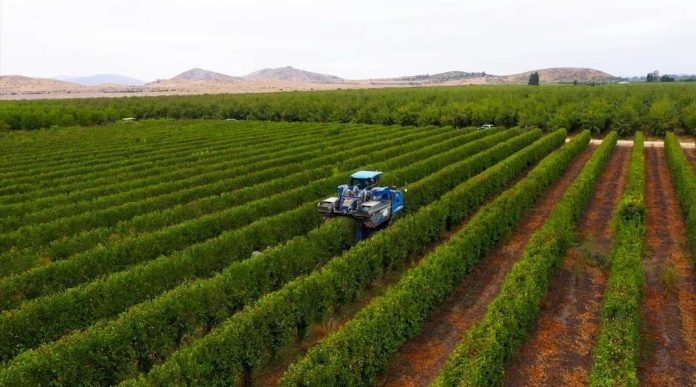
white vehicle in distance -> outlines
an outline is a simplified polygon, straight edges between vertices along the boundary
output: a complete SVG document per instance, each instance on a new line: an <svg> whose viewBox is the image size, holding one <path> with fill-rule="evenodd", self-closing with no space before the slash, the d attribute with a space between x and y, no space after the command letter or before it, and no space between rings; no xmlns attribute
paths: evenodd
<svg viewBox="0 0 696 387"><path fill-rule="evenodd" d="M492 124L484 124L479 127L479 130L490 129L496 127Z"/></svg>

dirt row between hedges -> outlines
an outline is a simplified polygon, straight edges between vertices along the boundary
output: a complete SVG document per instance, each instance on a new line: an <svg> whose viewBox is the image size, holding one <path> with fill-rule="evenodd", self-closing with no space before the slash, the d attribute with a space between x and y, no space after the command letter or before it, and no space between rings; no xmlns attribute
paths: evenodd
<svg viewBox="0 0 696 387"><path fill-rule="evenodd" d="M515 262L520 259L525 246L534 231L538 229L548 217L556 204L573 181L592 154L595 146L589 146L572 163L564 175L549 188L543 196L526 215L511 236L492 251L463 281L461 285L429 319L424 326L420 335L406 344L390 363L386 371L377 384L387 386L424 386L430 384L444 365L450 353L459 342L466 331L483 317L489 304L496 296L506 276Z"/></svg>
<svg viewBox="0 0 696 387"><path fill-rule="evenodd" d="M643 261L646 272L646 283L643 304L641 310L641 338L642 350L639 371L639 378L644 385L677 386L696 386L696 277L691 263L687 244L686 225L672 182L663 149L647 149L646 150L647 190L647 210L646 255ZM696 167L696 152L692 152L691 160Z"/></svg>
<svg viewBox="0 0 696 387"><path fill-rule="evenodd" d="M559 272L550 284L549 291L542 302L542 311L536 326L526 343L512 360L507 369L505 385L512 386L539 385L586 385L592 362L592 353L599 329L599 313L607 278L608 261L614 241L611 222L626 185L626 176L631 156L631 147L616 147L605 170L599 180L590 204L578 226L578 245L569 250Z"/></svg>

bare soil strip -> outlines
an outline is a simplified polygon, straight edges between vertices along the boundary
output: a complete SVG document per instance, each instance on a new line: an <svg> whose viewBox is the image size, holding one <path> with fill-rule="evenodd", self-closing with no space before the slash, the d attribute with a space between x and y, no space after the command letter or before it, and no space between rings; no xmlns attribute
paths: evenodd
<svg viewBox="0 0 696 387"><path fill-rule="evenodd" d="M383 294L392 286L397 283L400 278L406 271L417 263L420 257L413 257L413 259L388 272L381 278L373 284L355 301L347 305L342 306L329 320L309 328L305 337L299 340L290 348L279 356L279 358L268 365L261 368L252 378L251 385L260 387L271 386L278 386L284 373L290 365L301 357L310 349L331 333L339 329L346 323L361 309L366 306L375 298ZM444 240L435 243L440 245Z"/></svg>
<svg viewBox="0 0 696 387"><path fill-rule="evenodd" d="M684 151L687 157L693 166L696 168L696 149L687 148L683 148Z"/></svg>
<svg viewBox="0 0 696 387"><path fill-rule="evenodd" d="M626 174L631 156L631 147L616 147L605 170L599 180L590 205L578 225L578 245L569 250L559 272L550 284L549 290L541 305L542 310L535 329L527 342L508 365L504 384L508 386L575 385L586 385L592 363L592 351L599 329L599 312L608 274L602 269L612 249L613 237L611 221L626 185Z"/></svg>
<svg viewBox="0 0 696 387"><path fill-rule="evenodd" d="M646 256L643 261L646 272L646 283L643 304L641 308L642 323L641 328L641 359L639 367L639 378L644 385L657 386L696 386L696 277L689 258L685 221L673 186L663 149L646 148L647 186L647 217Z"/></svg>
<svg viewBox="0 0 696 387"><path fill-rule="evenodd" d="M511 237L499 246L467 276L461 285L424 325L422 333L405 345L390 363L386 371L377 384L387 386L424 386L430 384L445 363L450 353L458 343L465 332L483 317L487 307L497 294L504 279L514 263L520 258L525 245L531 235L547 218L555 205L580 171L591 155L595 147L589 146L574 161L562 177L549 188L544 196L528 213Z"/></svg>

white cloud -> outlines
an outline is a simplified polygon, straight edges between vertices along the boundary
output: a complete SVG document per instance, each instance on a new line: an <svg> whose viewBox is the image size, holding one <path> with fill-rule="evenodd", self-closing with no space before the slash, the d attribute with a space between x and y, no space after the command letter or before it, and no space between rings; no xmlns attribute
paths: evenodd
<svg viewBox="0 0 696 387"><path fill-rule="evenodd" d="M304 0L232 1L205 0L193 1L152 0L148 1L118 0L91 1L81 0L1 0L0 5L0 73L39 76L70 74L118 73L148 80L168 77L192 67L200 67L235 75L242 75L260 68L288 65L350 78L363 78L456 70L483 71L499 74L517 73L535 68L562 66L581 66L594 67L619 75L642 74L655 69L671 73L696 73L696 3L690 0L644 1L499 0L483 1L400 1L356 0L348 2Z"/></svg>

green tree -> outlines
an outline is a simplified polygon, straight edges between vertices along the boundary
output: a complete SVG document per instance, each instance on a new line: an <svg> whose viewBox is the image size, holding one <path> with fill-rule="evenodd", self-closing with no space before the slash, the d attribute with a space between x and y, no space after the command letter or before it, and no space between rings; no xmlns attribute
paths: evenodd
<svg viewBox="0 0 696 387"><path fill-rule="evenodd" d="M674 82L675 78L668 75L664 75L660 77L660 82Z"/></svg>
<svg viewBox="0 0 696 387"><path fill-rule="evenodd" d="M684 107L681 111L681 121L684 127L689 130L692 135L696 135L696 102L691 102L690 104Z"/></svg>
<svg viewBox="0 0 696 387"><path fill-rule="evenodd" d="M528 85L537 86L539 86L539 75L537 71L535 71L530 74L529 82L528 80Z"/></svg>
<svg viewBox="0 0 696 387"><path fill-rule="evenodd" d="M667 97L664 97L652 103L646 116L646 122L649 132L656 135L664 135L667 131L672 130L679 126L679 121L677 117L675 106L673 101Z"/></svg>

